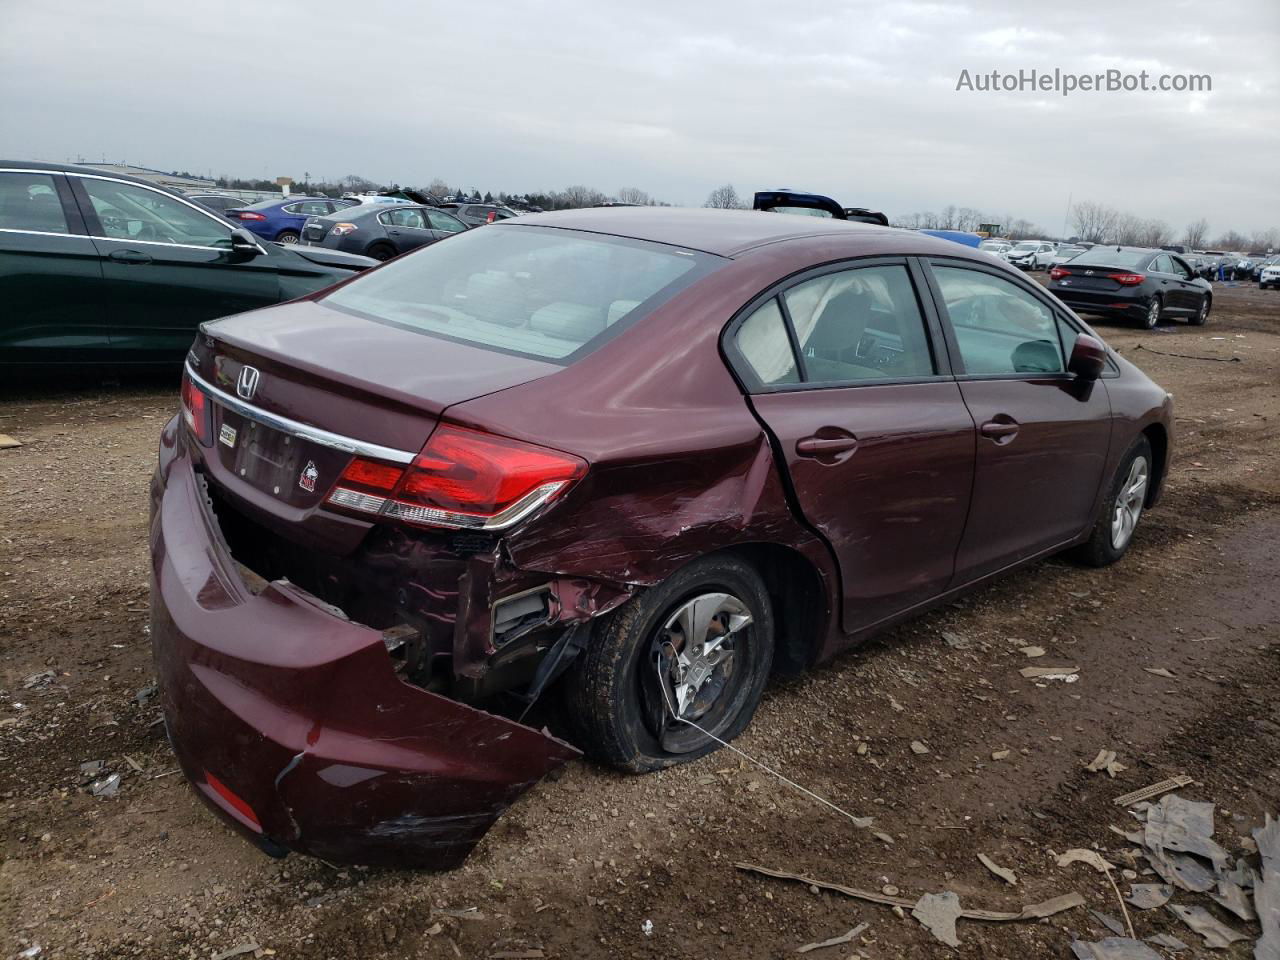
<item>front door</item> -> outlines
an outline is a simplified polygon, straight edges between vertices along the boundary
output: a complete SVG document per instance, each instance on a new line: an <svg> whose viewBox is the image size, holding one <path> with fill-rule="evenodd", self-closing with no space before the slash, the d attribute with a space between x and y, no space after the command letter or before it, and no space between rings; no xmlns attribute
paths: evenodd
<svg viewBox="0 0 1280 960"><path fill-rule="evenodd" d="M422 209L415 207L398 207L379 213L379 218L396 250L397 254L404 253L434 241L438 237L429 226Z"/></svg>
<svg viewBox="0 0 1280 960"><path fill-rule="evenodd" d="M976 469L972 503L956 563L956 582L967 582L1075 538L1090 525L1110 439L1111 413L1104 380L1085 390L1066 369L1066 351L1078 331L1028 283L1001 270L939 259L931 264L937 297L944 309L952 358L963 397L978 429Z"/></svg>
<svg viewBox="0 0 1280 960"><path fill-rule="evenodd" d="M111 350L117 360L126 362L179 361L190 345L201 322L275 303L280 297L279 278L271 256L238 259L230 250L231 226L196 205L138 184L88 176L69 177L102 260Z"/></svg>
<svg viewBox="0 0 1280 960"><path fill-rule="evenodd" d="M844 630L851 632L898 614L945 591L952 578L955 552L962 536L973 481L975 428L958 387L947 371L945 355L937 356L909 268L904 261L884 261L851 269L829 269L799 280L755 309L730 335L731 357L746 371L753 409L774 437L804 519L828 542L839 564L842 582Z"/></svg>

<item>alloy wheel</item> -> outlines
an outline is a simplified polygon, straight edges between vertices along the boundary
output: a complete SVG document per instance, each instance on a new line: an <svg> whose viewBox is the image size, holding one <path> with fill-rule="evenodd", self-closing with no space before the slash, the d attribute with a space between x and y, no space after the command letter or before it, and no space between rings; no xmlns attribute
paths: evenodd
<svg viewBox="0 0 1280 960"><path fill-rule="evenodd" d="M1122 550L1131 538L1141 515L1145 501L1149 480L1149 467L1145 457L1139 456L1134 458L1128 474L1116 497L1111 525L1111 537L1113 549Z"/></svg>
<svg viewBox="0 0 1280 960"><path fill-rule="evenodd" d="M751 638L752 613L738 597L724 592L705 592L680 602L667 614L651 639L647 669L642 670L641 683L649 729L666 752L687 753L705 743L705 736L692 723L715 735L732 721L740 705L742 686L749 673L744 661Z"/></svg>
<svg viewBox="0 0 1280 960"><path fill-rule="evenodd" d="M1155 328L1159 323L1161 312L1161 304L1159 298L1153 298L1149 306L1145 320L1145 324L1148 329Z"/></svg>

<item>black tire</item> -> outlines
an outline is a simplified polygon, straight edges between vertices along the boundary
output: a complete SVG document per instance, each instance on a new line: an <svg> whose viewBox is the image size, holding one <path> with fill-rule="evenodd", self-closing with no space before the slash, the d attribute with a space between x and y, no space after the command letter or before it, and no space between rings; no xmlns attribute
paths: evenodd
<svg viewBox="0 0 1280 960"><path fill-rule="evenodd" d="M657 586L644 590L598 623L590 643L563 680L566 715L574 740L590 758L630 772L645 773L699 758L717 749L720 744L685 723L670 720L660 725L654 711L653 692L663 690L658 685L660 666L654 655L658 639L670 617L693 597L711 593L726 593L737 599L751 613L751 622L733 634L734 650L723 671L712 676L722 684L713 708L698 720L721 740L730 741L748 725L760 701L772 665L774 629L773 615L766 587L754 567L733 555L721 554L694 561ZM654 671L649 681L641 671Z"/></svg>
<svg viewBox="0 0 1280 960"><path fill-rule="evenodd" d="M1207 322L1211 306L1211 296L1205 295L1202 299L1202 303L1197 314L1190 318L1189 323L1195 326L1204 326Z"/></svg>
<svg viewBox="0 0 1280 960"><path fill-rule="evenodd" d="M1094 525L1089 540L1073 550L1074 559L1084 564L1095 567L1104 567L1115 563L1126 553L1132 542L1132 530L1118 547L1113 534L1113 523L1116 513L1117 502L1128 483L1136 459L1145 458L1147 485L1143 495L1144 504L1149 491L1154 467L1150 442L1141 434L1132 444L1120 463ZM1140 518L1140 514L1132 523L1135 528Z"/></svg>
<svg viewBox="0 0 1280 960"><path fill-rule="evenodd" d="M1158 326L1161 316L1163 308L1161 297L1158 295L1152 297L1145 315L1142 321L1142 326L1146 329L1153 329Z"/></svg>
<svg viewBox="0 0 1280 960"><path fill-rule="evenodd" d="M390 259L396 255L394 247L387 243L382 242L378 242L371 245L368 250L368 256L380 261L385 261Z"/></svg>
<svg viewBox="0 0 1280 960"><path fill-rule="evenodd" d="M290 245L298 243L300 236L297 231L289 230L284 230L276 237L276 242Z"/></svg>

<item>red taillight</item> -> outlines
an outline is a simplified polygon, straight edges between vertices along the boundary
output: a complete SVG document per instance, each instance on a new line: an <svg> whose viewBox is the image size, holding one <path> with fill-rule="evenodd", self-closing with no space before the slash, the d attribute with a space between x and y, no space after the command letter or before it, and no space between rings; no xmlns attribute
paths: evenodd
<svg viewBox="0 0 1280 960"><path fill-rule="evenodd" d="M232 213L229 215L245 221L264 221L267 219L265 215L253 212L238 212Z"/></svg>
<svg viewBox="0 0 1280 960"><path fill-rule="evenodd" d="M460 427L441 425L435 430L424 449L405 470L358 458L352 461L328 499L333 505L422 525L482 529L504 529L554 499L586 472L587 464L579 458L552 449Z"/></svg>
<svg viewBox="0 0 1280 960"><path fill-rule="evenodd" d="M1123 286L1135 286L1144 282L1146 278L1142 273L1114 273L1106 275L1107 279L1113 280Z"/></svg>
<svg viewBox="0 0 1280 960"><path fill-rule="evenodd" d="M1069 271L1060 267L1054 266L1049 272L1050 279L1056 280L1069 275Z"/></svg>
<svg viewBox="0 0 1280 960"><path fill-rule="evenodd" d="M184 371L181 388L181 401L184 421L202 445L209 447L212 443L212 434L210 401L206 394L196 386L188 375Z"/></svg>

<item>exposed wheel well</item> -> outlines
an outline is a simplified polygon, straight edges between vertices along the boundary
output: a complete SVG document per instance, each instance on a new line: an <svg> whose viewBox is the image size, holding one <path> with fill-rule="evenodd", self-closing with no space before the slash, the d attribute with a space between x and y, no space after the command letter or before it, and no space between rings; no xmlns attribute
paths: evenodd
<svg viewBox="0 0 1280 960"><path fill-rule="evenodd" d="M1152 449L1152 482L1149 484L1145 507L1154 503L1160 492L1164 481L1167 461L1168 439L1165 429L1162 424L1152 424L1144 429L1143 434L1147 439Z"/></svg>
<svg viewBox="0 0 1280 960"><path fill-rule="evenodd" d="M783 673L798 673L812 665L827 627L827 602L817 570L802 554L788 547L767 543L751 543L735 546L729 551L737 554L751 564L764 580L773 608L777 634L775 639L774 670Z"/></svg>

